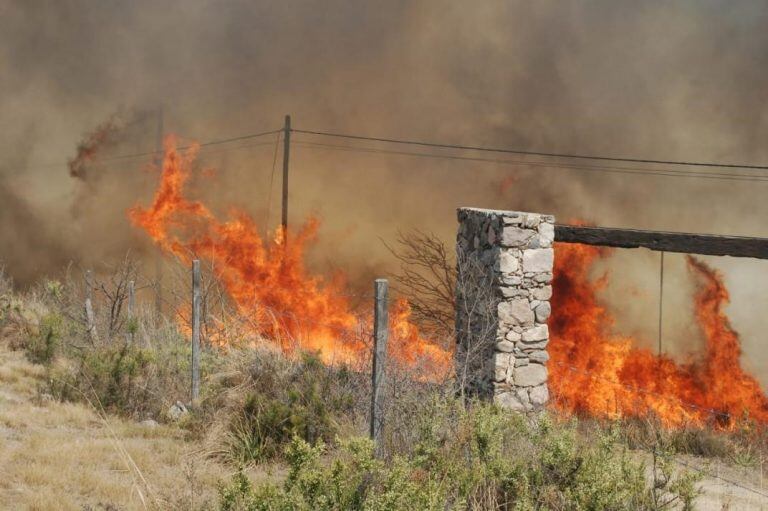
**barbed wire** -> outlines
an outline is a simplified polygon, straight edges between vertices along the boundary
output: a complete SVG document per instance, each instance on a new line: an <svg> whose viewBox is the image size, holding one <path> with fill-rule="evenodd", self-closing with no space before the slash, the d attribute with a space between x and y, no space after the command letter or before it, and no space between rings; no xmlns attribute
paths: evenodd
<svg viewBox="0 0 768 511"><path fill-rule="evenodd" d="M699 467L697 467L683 460L673 457L672 456L672 461L682 466L684 466L706 476L720 480L731 485L753 493L762 497L763 498L768 499L768 494L728 478L726 478L718 474L714 474ZM653 454L655 452L649 451Z"/></svg>

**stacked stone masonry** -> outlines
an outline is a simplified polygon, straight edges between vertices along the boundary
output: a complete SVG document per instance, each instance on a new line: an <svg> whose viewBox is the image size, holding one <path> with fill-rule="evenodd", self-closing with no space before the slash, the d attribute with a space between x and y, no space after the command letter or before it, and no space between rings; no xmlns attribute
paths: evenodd
<svg viewBox="0 0 768 511"><path fill-rule="evenodd" d="M547 321L551 313L550 300L552 294L554 223L554 216L531 213L464 208L458 209L457 263L458 268L456 314L457 336L456 362L458 375L470 395L494 399L499 405L512 410L527 412L539 409L548 401L547 370L549 335Z"/></svg>

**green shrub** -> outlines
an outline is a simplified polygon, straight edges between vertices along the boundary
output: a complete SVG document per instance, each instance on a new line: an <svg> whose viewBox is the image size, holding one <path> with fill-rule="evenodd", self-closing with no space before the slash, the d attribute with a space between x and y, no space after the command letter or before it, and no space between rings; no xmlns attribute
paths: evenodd
<svg viewBox="0 0 768 511"><path fill-rule="evenodd" d="M220 491L220 507L225 511L350 510L368 511L421 510L632 510L667 509L679 504L689 510L696 495L693 476L675 474L663 455L652 469L662 474L648 481L644 464L634 460L618 440L618 432L610 431L599 435L597 442L584 443L577 433L575 423L556 423L543 416L536 425L487 404L476 404L467 409L455 403L442 401L427 405L432 421L425 420L419 429L419 439L409 456L396 454L386 461L374 459L372 443L366 439L355 438L341 443L338 451L328 453L322 441L313 446L296 436L286 451L289 473L282 485L264 484L256 488L241 474Z"/></svg>
<svg viewBox="0 0 768 511"><path fill-rule="evenodd" d="M298 437L313 445L321 441L331 442L337 434L340 417L349 412L352 406L352 396L341 389L338 383L348 377L345 371L326 367L315 355L304 355L299 362L291 362L279 355L261 353L252 367L244 399L233 408L229 421L225 450L228 458L239 463L267 460L279 456L293 437Z"/></svg>
<svg viewBox="0 0 768 511"><path fill-rule="evenodd" d="M70 353L70 364L50 368L49 387L52 395L62 400L79 401L86 400L106 411L136 418L154 417L162 420L168 406L178 400L185 400L189 386L189 363L190 349L180 344L167 345L154 349L145 348L119 340L112 343L99 345Z"/></svg>
<svg viewBox="0 0 768 511"><path fill-rule="evenodd" d="M60 345L64 324L64 320L59 314L46 314L41 318L36 332L32 333L28 338L25 345L27 358L33 363L50 364L56 355Z"/></svg>

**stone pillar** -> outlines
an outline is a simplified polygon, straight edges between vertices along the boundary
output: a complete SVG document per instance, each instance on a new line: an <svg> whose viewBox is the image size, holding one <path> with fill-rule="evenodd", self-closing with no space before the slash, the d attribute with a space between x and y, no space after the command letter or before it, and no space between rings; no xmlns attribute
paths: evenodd
<svg viewBox="0 0 768 511"><path fill-rule="evenodd" d="M491 399L505 408L526 412L541 408L549 399L546 363L549 357L546 349L549 337L547 321L551 311L549 300L552 294L554 217L541 214L467 208L459 208L458 213L457 259L458 273L456 295L457 373L460 383L468 394Z"/></svg>

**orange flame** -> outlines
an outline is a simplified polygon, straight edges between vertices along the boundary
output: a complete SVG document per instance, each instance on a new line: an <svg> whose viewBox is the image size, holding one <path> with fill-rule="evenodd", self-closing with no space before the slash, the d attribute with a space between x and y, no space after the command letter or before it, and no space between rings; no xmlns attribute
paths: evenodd
<svg viewBox="0 0 768 511"><path fill-rule="evenodd" d="M588 275L593 262L609 253L607 249L590 246L558 244L552 302L554 314L550 321L550 384L555 407L568 413L580 413L598 417L644 416L653 414L669 427L712 423L722 428L731 428L746 415L761 423L768 423L768 401L755 378L746 373L740 363L740 340L722 310L729 298L720 274L694 258L688 257L688 266L699 285L694 299L695 315L706 341L703 353L693 361L679 364L667 356L657 356L649 350L633 347L633 339L610 333L615 319L598 300L596 292L605 284L605 278L592 283Z"/></svg>
<svg viewBox="0 0 768 511"><path fill-rule="evenodd" d="M656 415L669 427L715 422L718 427L731 429L744 414L763 424L768 424L768 401L757 381L740 367L740 340L722 310L730 297L718 273L692 257L687 265L699 284L694 303L696 317L706 341L703 354L694 361L679 363L666 356L659 357L647 349L636 348L634 339L612 333L615 318L598 300L597 293L606 283L605 277L592 282L588 275L595 261L610 254L610 250L591 246L558 244L556 250L549 367L553 406L567 413L611 418ZM173 136L165 140L165 154L160 183L150 207L135 207L128 212L132 222L143 229L163 249L188 265L193 257L209 258L216 277L222 282L244 318L248 318L254 334L276 342L289 354L297 349L317 351L325 362L358 363L367 356L372 314L364 312L360 318L351 306L343 274L327 279L309 272L304 263L304 254L315 238L320 222L312 217L294 234L278 230L270 240L260 238L255 222L242 211L232 210L227 221L219 221L204 203L188 199L183 192L198 150L195 146L179 154ZM395 361L420 370L425 379L446 375L453 362L451 352L424 338L410 320L409 302L398 299L390 311L390 352Z"/></svg>
<svg viewBox="0 0 768 511"><path fill-rule="evenodd" d="M219 221L205 204L187 198L183 192L199 148L194 146L180 154L176 149L175 137L169 136L165 142L165 154L160 183L150 207L133 207L128 216L135 225L142 228L163 249L187 264L195 257L211 259L214 272L256 334L278 343L287 353L299 349L318 352L325 362L355 363L368 354L364 329L370 331L370 313L364 313L361 321L352 309L343 274L336 274L330 280L310 273L304 265L304 252L316 237L319 221L312 217L294 234L278 230L268 242L262 239L253 220L244 211L232 210L227 221ZM446 370L450 366L451 354L421 336L417 327L409 322L410 308L405 300L397 300L390 318L390 351L397 360L426 371Z"/></svg>

